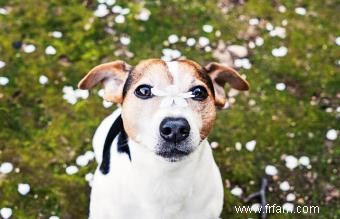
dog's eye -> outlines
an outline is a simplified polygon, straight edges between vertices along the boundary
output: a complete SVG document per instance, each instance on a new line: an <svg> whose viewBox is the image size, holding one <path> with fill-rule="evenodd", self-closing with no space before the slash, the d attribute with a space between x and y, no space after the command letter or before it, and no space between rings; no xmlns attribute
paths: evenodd
<svg viewBox="0 0 340 219"><path fill-rule="evenodd" d="M195 86L197 87L193 87L190 91L191 91L193 96L192 99L201 101L207 98L208 97L208 93L206 89L202 86Z"/></svg>
<svg viewBox="0 0 340 219"><path fill-rule="evenodd" d="M150 85L146 85L144 84L139 86L138 86L135 91L135 95L140 98L143 99L147 99L152 97L153 96L151 90L152 87Z"/></svg>

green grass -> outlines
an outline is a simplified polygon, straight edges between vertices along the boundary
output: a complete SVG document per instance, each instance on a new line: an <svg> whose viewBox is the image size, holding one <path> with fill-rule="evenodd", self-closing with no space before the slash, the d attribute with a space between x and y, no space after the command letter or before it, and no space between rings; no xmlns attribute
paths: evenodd
<svg viewBox="0 0 340 219"><path fill-rule="evenodd" d="M339 16L340 6L337 0L295 1L291 0L283 1L249 0L243 5L231 4L228 13L223 13L219 3L228 1L173 0L169 1L118 1L117 4L131 8L124 24L115 24L113 14L102 18L93 17L93 12L97 6L97 1L55 0L46 1L28 0L0 1L0 7L7 7L9 15L0 15L0 60L5 61L7 65L0 70L0 76L7 76L10 81L8 85L0 87L0 163L8 161L21 171L0 176L0 208L8 206L14 210L13 218L46 218L54 214L64 218L87 218L90 188L84 178L85 174L95 169L95 163L83 168L75 175L70 176L65 173L65 167L74 163L76 156L91 148L91 138L100 121L114 109L105 109L96 93L99 88L92 90L88 99L79 101L73 106L62 98L62 88L66 85L75 86L89 69L103 62L122 59L133 65L142 59L161 56L164 42L170 34L191 37L207 36L215 49L218 40L233 44L247 45L249 39L247 34L249 18L255 17L279 27L284 19L288 21L286 38L271 37L262 25L255 27L256 34L264 38L264 45L251 50L250 58L252 69L240 69L251 84L251 92L238 94L236 103L230 110L220 111L210 140L221 143L214 153L224 179L228 179L232 187L239 185L247 195L257 190L266 165L273 164L279 169L278 180L270 179L271 190L267 195L268 202L282 205L285 201L285 195L278 187L278 182L286 180L293 186L298 199L303 198L306 205L320 205L320 214L301 214L297 215L275 214L270 218L336 218L340 213L339 196L326 203L327 188L332 187L339 193L340 138L334 141L325 140L326 133L330 128L340 130L339 112L335 112L339 105L340 79L339 69L340 51L334 40L340 34ZM188 58L204 64L214 60L211 54L178 42L171 47L178 49ZM225 203L222 218L235 218L256 217L256 215L235 214L233 206L243 204L242 200L230 194L230 188L225 188ZM299 167L292 171L288 170L281 159L282 154L291 154L297 157L305 155L311 159L312 169ZM131 36L131 43L126 48L134 54L131 59L114 53L124 47L118 42L122 33ZM34 53L28 54L11 46L16 41L34 44L37 48ZM133 18L143 6L151 11L150 19L144 22ZM17 183L28 182L32 188L28 196L21 196L17 191ZM271 49L286 45L289 54L282 58L271 56ZM203 24L210 24L222 33L220 37L202 31ZM256 151L250 152L244 149L245 142L257 139ZM45 56L44 49L51 44L58 50L55 56ZM296 14L293 9L301 5L307 9L307 14L303 16ZM48 34L56 29L64 33L61 39L53 38ZM284 82L288 87L282 92L275 89L275 83ZM40 75L46 75L49 79L49 84L41 85L38 81ZM279 13L276 8L280 4L286 5L287 12ZM243 144L242 151L237 151L234 146L237 141ZM114 34L103 31L111 23ZM309 104L313 97L321 101L314 105ZM309 178L312 173L318 175L314 182ZM249 106L249 100L255 100L256 106ZM294 137L289 137L286 133L294 133ZM90 29L84 30L85 25L90 25ZM333 112L326 112L327 108L332 108Z"/></svg>

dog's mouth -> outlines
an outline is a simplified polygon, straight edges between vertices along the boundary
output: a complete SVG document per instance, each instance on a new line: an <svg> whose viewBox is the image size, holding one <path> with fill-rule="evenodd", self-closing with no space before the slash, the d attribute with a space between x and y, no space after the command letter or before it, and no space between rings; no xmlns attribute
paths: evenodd
<svg viewBox="0 0 340 219"><path fill-rule="evenodd" d="M157 155L162 157L171 162L176 162L187 156L192 152L188 150L186 150L175 148L171 148L173 149L165 150L161 150L156 152Z"/></svg>

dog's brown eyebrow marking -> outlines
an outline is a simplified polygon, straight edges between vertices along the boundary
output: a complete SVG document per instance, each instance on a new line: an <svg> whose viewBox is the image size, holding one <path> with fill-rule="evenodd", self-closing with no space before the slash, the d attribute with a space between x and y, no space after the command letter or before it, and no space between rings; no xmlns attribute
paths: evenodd
<svg viewBox="0 0 340 219"><path fill-rule="evenodd" d="M215 94L213 84L210 77L209 76L205 69L200 66L200 65L193 61L189 60L178 60L178 62L184 63L188 65L189 65L195 69L196 74L197 78L201 80L202 82L206 84L208 88L211 92L214 98L215 96Z"/></svg>
<svg viewBox="0 0 340 219"><path fill-rule="evenodd" d="M156 64L160 64L166 67L166 63L162 60L158 59L147 59L149 60L144 60L140 62L137 66L134 67L129 71L127 79L123 87L123 99L126 95L126 94L132 85L134 81L138 81L143 75L144 72L151 66ZM170 72L167 74L169 75L169 79L171 80L170 76Z"/></svg>

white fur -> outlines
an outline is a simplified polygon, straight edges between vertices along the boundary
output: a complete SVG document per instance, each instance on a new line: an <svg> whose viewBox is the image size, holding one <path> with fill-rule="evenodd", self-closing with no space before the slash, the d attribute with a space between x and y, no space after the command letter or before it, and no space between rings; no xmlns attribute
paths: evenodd
<svg viewBox="0 0 340 219"><path fill-rule="evenodd" d="M213 158L211 149L207 140L202 141L195 151L182 161L172 163L167 161L160 157L156 156L150 148L144 145L140 145L129 139L129 144L131 155L131 162L126 154L117 152L116 139L111 148L110 172L104 176L97 167L92 187L90 210L90 219L97 219L201 219L214 219L218 218L222 210L223 200L223 186L219 170ZM105 139L110 127L120 112L115 111L112 115L108 116L101 124L98 128L94 137L93 143L97 161L100 163Z"/></svg>

